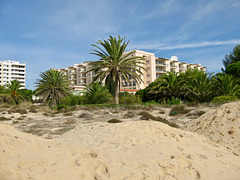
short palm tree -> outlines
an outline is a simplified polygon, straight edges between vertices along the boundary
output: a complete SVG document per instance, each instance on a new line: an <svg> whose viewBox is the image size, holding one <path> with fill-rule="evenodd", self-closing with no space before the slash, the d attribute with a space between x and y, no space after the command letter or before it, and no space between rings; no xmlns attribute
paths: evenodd
<svg viewBox="0 0 240 180"><path fill-rule="evenodd" d="M59 105L62 99L65 98L70 91L69 84L70 86L68 79L67 81L67 76L66 76L62 73L56 70L51 69L49 70L40 74L41 79L37 79L37 83L36 81L37 86L36 95L41 97L43 98L43 102L50 105L50 106L55 105Z"/></svg>
<svg viewBox="0 0 240 180"><path fill-rule="evenodd" d="M172 97L179 98L183 97L184 95L184 91L185 85L181 74L179 75L178 73L174 72L167 72L167 73L158 78L154 81L153 85L150 90L150 93L157 94L160 98L160 100L167 99L171 99Z"/></svg>
<svg viewBox="0 0 240 180"><path fill-rule="evenodd" d="M89 65L93 67L87 72L94 71L96 74L94 81L98 81L102 82L104 79L108 79L108 76L112 78L114 82L114 98L115 104L119 104L119 96L120 82L121 80L129 82L129 75L138 83L143 82L140 75L143 75L142 70L147 70L143 66L145 58L143 57L135 56L133 57L132 55L135 51L128 52L130 53L123 54L129 42L125 42L125 37L123 40L119 35L118 38L110 36L108 40L100 40L95 44L91 45L98 49L93 51L95 52L90 53L100 57L100 61L95 61L89 62Z"/></svg>
<svg viewBox="0 0 240 180"><path fill-rule="evenodd" d="M6 92L10 94L11 95L11 99L13 100L16 105L17 105L21 102L24 101L24 97L21 94L20 88L23 87L18 80L14 80L12 81L6 85Z"/></svg>
<svg viewBox="0 0 240 180"><path fill-rule="evenodd" d="M214 90L216 94L216 96L224 96L222 95L229 96L235 96L240 97L240 80L232 75L227 74L223 73L218 73L213 79L213 84Z"/></svg>
<svg viewBox="0 0 240 180"><path fill-rule="evenodd" d="M188 97L191 100L199 102L203 102L210 101L212 97L212 84L211 82L212 74L207 73L202 71L196 70L198 69L194 70L189 69L183 74L185 77L186 84Z"/></svg>
<svg viewBox="0 0 240 180"><path fill-rule="evenodd" d="M106 87L102 86L102 84L95 82L85 88L86 92L84 93L85 99L85 103L88 104L96 104L111 103L113 102L113 98L112 96Z"/></svg>

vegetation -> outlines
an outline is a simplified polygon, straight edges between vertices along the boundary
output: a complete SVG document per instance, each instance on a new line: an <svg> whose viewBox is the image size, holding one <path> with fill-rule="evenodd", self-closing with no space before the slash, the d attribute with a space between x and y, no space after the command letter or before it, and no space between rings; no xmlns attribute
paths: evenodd
<svg viewBox="0 0 240 180"><path fill-rule="evenodd" d="M210 102L215 103L223 103L230 102L234 101L239 100L236 96L218 96L216 97Z"/></svg>
<svg viewBox="0 0 240 180"><path fill-rule="evenodd" d="M62 99L63 99L69 94L70 90L69 85L70 85L68 81L66 76L62 73L56 70L51 69L49 70L40 74L41 79L38 79L36 83L37 84L37 88L36 95L41 97L42 99L43 97L43 102L50 105L50 106L55 105L59 105Z"/></svg>
<svg viewBox="0 0 240 180"><path fill-rule="evenodd" d="M89 63L92 67L88 72L93 71L96 75L94 80L102 82L105 78L107 79L112 78L114 85L114 100L115 104L119 104L119 93L120 81L122 77L123 81L129 82L130 77L138 83L143 82L139 75L143 75L142 70L147 70L143 66L145 58L136 56L132 57L131 55L135 52L134 51L124 54L129 41L127 42L118 35L118 38L110 36L108 40L100 40L96 43L97 45L92 44L93 47L97 48L97 50L93 50L94 52L90 53L100 57L100 61L94 61Z"/></svg>
<svg viewBox="0 0 240 180"><path fill-rule="evenodd" d="M125 92L125 94L124 96L124 92L120 92L119 95L119 102L120 104L124 104L126 101L126 104L141 104L142 102L141 98L140 97L140 96L132 94L133 93Z"/></svg>
<svg viewBox="0 0 240 180"><path fill-rule="evenodd" d="M230 64L230 65L226 67L226 72L225 70L226 74L228 74L232 75L239 78L240 78L240 61L238 61L238 62Z"/></svg>
<svg viewBox="0 0 240 180"><path fill-rule="evenodd" d="M118 123L123 122L121 120L115 119L111 119L106 122L111 123Z"/></svg>
<svg viewBox="0 0 240 180"><path fill-rule="evenodd" d="M179 128L179 126L175 123L169 121L161 117L155 117L148 113L149 112L144 111L142 112L138 115L142 115L141 119L144 120L151 120L149 119L156 121L166 124L167 124L172 127Z"/></svg>
<svg viewBox="0 0 240 180"><path fill-rule="evenodd" d="M102 86L102 84L96 82L92 84L88 86L87 85L86 91L84 95L85 100L83 101L87 104L97 104L112 103L113 99L112 95L109 92L106 88L107 87Z"/></svg>
<svg viewBox="0 0 240 180"><path fill-rule="evenodd" d="M225 59L223 60L223 64L225 67L226 68L233 63L236 63L240 61L240 44L238 45L234 48L232 52L230 52L230 54L225 56ZM221 70L225 71L224 69Z"/></svg>
<svg viewBox="0 0 240 180"><path fill-rule="evenodd" d="M22 88L22 86L21 86L19 81L15 80L11 81L10 83L6 84L6 88L5 92L9 94L10 94L11 98L16 105L17 105L21 102L24 101L24 97L22 96L20 88Z"/></svg>
<svg viewBox="0 0 240 180"><path fill-rule="evenodd" d="M213 87L214 95L217 96L233 96L240 97L240 83L239 79L235 78L234 76L223 73L218 73L213 79Z"/></svg>
<svg viewBox="0 0 240 180"><path fill-rule="evenodd" d="M150 93L156 94L160 101L165 100L171 99L173 97L177 98L181 98L184 94L185 82L183 78L182 79L182 74L178 75L180 74L173 72L169 72L156 79L154 84L153 85L150 90Z"/></svg>

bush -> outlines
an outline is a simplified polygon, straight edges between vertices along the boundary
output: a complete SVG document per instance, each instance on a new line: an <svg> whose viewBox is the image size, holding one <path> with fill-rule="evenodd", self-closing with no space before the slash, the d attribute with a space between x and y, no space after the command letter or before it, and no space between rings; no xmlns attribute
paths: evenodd
<svg viewBox="0 0 240 180"><path fill-rule="evenodd" d="M177 105L181 104L181 100L177 98L172 97L172 99L171 100L167 100L167 104L170 105Z"/></svg>
<svg viewBox="0 0 240 180"><path fill-rule="evenodd" d="M219 96L217 97L216 97L210 102L215 103L223 103L230 102L234 101L239 100L236 96Z"/></svg>
<svg viewBox="0 0 240 180"><path fill-rule="evenodd" d="M0 94L0 103L7 103L11 102L11 96L8 94ZM1 87L1 86L0 85L0 87Z"/></svg>
<svg viewBox="0 0 240 180"><path fill-rule="evenodd" d="M135 95L125 91L125 94L126 104L138 104L142 103L142 101L140 97L141 96ZM124 104L124 92L120 92L119 95L119 102L120 104Z"/></svg>
<svg viewBox="0 0 240 180"><path fill-rule="evenodd" d="M88 85L85 89L86 92L84 94L84 103L87 104L98 104L111 103L113 102L113 98L111 94L109 92L107 88L101 84L97 83L95 83Z"/></svg>
<svg viewBox="0 0 240 180"><path fill-rule="evenodd" d="M70 95L68 96L62 100L58 108L59 109L65 108L65 110L67 106L73 106L83 104L84 98L83 96L74 95Z"/></svg>

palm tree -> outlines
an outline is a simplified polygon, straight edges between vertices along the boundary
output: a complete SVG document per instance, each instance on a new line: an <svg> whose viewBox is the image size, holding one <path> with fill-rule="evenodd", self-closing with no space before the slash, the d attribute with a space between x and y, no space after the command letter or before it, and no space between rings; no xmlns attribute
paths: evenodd
<svg viewBox="0 0 240 180"><path fill-rule="evenodd" d="M67 79L67 76L66 76L62 73L56 70L51 69L49 70L40 74L41 79L37 79L37 83L36 81L37 86L36 95L41 97L43 98L43 102L49 104L50 106L55 105L59 105L62 99L66 97L70 90L69 85L70 85Z"/></svg>
<svg viewBox="0 0 240 180"><path fill-rule="evenodd" d="M240 80L232 75L227 74L223 73L218 73L213 79L213 88L216 94L214 95L219 96L223 96L221 95L230 96L235 96L240 97Z"/></svg>
<svg viewBox="0 0 240 180"><path fill-rule="evenodd" d="M129 42L125 42L125 37L123 40L119 35L118 38L110 36L108 40L100 40L95 44L91 45L98 49L93 51L95 52L90 53L100 57L100 61L93 61L88 64L93 67L87 72L94 71L96 74L94 81L102 81L106 78L107 79L112 78L114 82L114 98L115 104L119 104L119 92L120 82L121 78L124 81L129 82L129 75L138 83L143 82L140 75L143 75L142 70L147 70L141 65L145 64L144 62L145 58L137 56L131 57L134 51L128 52L130 53L123 54Z"/></svg>
<svg viewBox="0 0 240 180"><path fill-rule="evenodd" d="M16 105L17 105L22 101L24 101L24 97L21 94L20 88L23 87L18 80L12 80L14 81L9 81L11 82L7 84L6 87L6 92L10 94L11 95L11 99L13 100Z"/></svg>
<svg viewBox="0 0 240 180"><path fill-rule="evenodd" d="M84 95L85 96L85 100L87 104L99 104L108 103L112 103L113 99L112 95L110 93L106 87L102 86L102 84L96 82L86 87L86 91Z"/></svg>
<svg viewBox="0 0 240 180"><path fill-rule="evenodd" d="M207 73L202 71L196 70L198 69L192 70L190 69L186 71L185 74L183 73L185 81L186 81L188 98L191 100L199 102L203 102L210 101L212 97L212 84L211 82L212 74Z"/></svg>
<svg viewBox="0 0 240 180"><path fill-rule="evenodd" d="M172 97L179 98L183 97L184 95L185 82L184 81L181 74L174 72L167 72L167 73L161 76L154 81L153 85L150 90L150 93L158 94L161 100L166 99L171 99Z"/></svg>

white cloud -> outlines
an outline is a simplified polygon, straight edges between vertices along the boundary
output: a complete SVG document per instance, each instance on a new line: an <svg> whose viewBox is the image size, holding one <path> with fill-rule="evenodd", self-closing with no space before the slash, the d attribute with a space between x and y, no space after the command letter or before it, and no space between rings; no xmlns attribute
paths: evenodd
<svg viewBox="0 0 240 180"><path fill-rule="evenodd" d="M211 46L225 45L232 44L240 44L240 39L235 39L237 40L218 41L207 41L195 43L178 44L176 45L169 45L157 43L138 44L132 44L127 48L134 49L134 48L141 49L149 49L153 50L154 49L159 51L160 50L169 50L178 49L193 48L197 48Z"/></svg>

